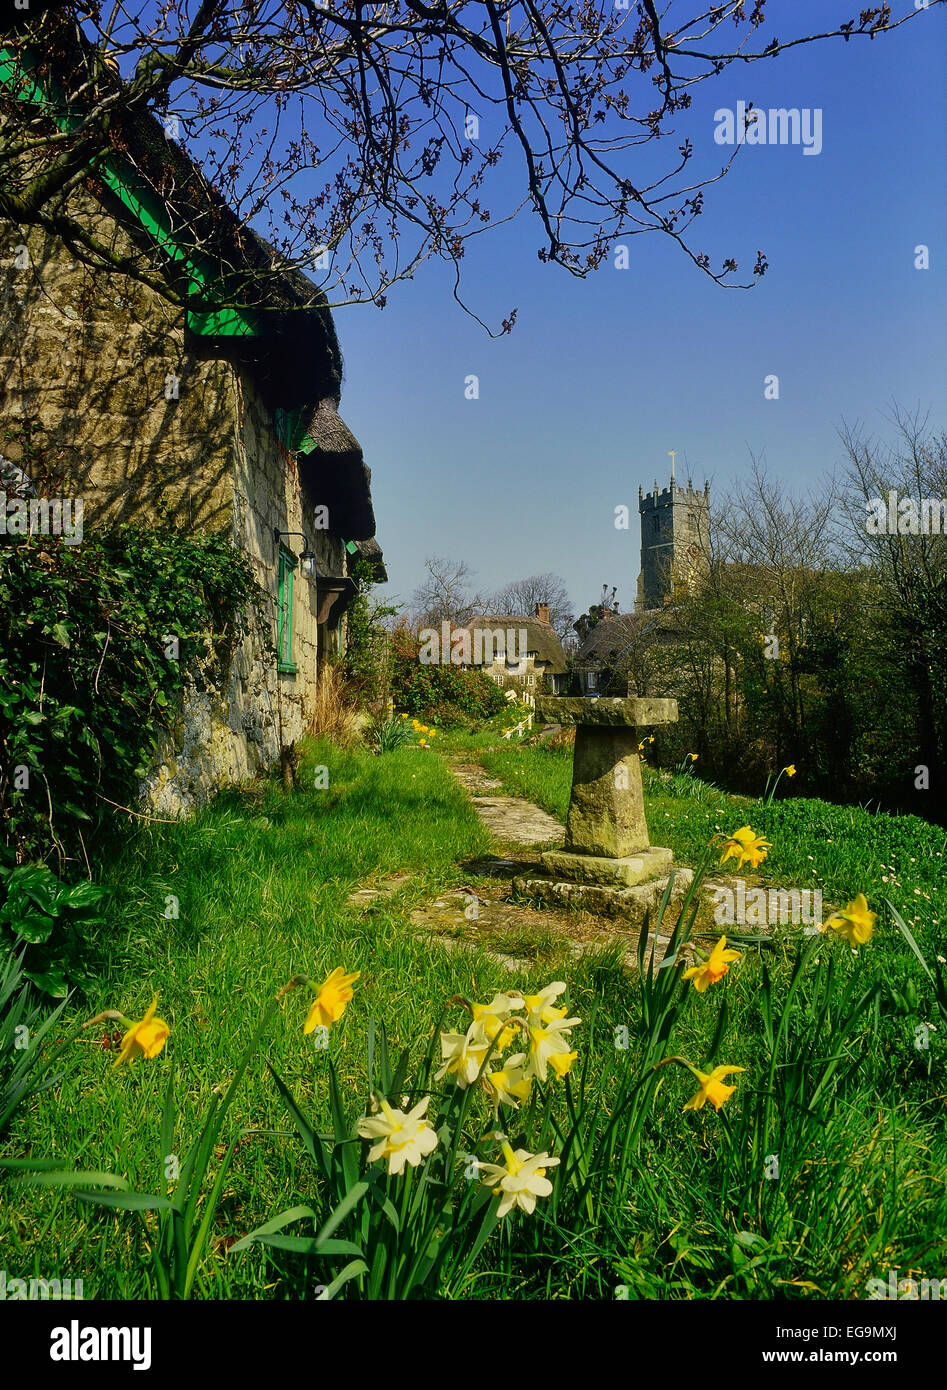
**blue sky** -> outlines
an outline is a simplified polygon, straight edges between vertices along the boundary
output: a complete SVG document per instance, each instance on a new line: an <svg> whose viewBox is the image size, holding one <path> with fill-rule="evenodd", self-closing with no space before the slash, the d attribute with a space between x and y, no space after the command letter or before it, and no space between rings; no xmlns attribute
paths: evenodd
<svg viewBox="0 0 947 1390"><path fill-rule="evenodd" d="M671 150L689 136L700 172L716 172L730 151L714 144L714 110L751 100L759 107L822 108L823 152L806 156L800 146L744 146L727 178L710 188L692 243L718 261L732 253L749 279L758 248L765 250L771 268L753 291L723 290L701 275L670 240L655 234L629 239L630 269L618 271L610 261L584 281L537 260L541 228L528 214L471 244L464 262L464 296L480 316L495 325L515 305L520 313L513 333L494 341L454 303L449 270L433 263L390 293L385 311L365 305L335 311L346 367L341 410L371 465L378 531L391 579L384 593L407 600L422 578L425 555L467 559L485 592L537 571L555 570L566 581L577 613L597 601L603 581L616 585L622 610L632 607L639 565L637 489L668 473L668 450L676 449L678 479L710 480L717 501L759 453L778 476L803 488L843 460L836 429L844 420L887 438L894 434L884 415L894 401L931 410L931 425L945 428L947 157L946 10L939 6L892 35L802 46L775 60L734 68L696 89L693 108L676 118ZM818 31L857 13L857 2L780 0L775 33ZM519 177L511 159L497 171L496 203ZM613 509L622 502L633 508L632 530L615 530ZM764 376L779 374L780 400L764 400ZM464 383L470 373L479 376L479 400L465 400ZM930 269L914 269L914 247L930 247Z"/></svg>

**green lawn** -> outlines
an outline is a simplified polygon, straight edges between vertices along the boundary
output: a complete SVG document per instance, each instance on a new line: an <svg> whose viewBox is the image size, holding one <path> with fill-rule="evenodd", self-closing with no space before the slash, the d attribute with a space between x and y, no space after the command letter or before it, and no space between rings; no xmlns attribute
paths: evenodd
<svg viewBox="0 0 947 1390"><path fill-rule="evenodd" d="M153 826L131 835L104 872L111 891L107 920L94 942L102 981L59 1031L110 1006L139 1020L156 990L172 1035L159 1058L114 1070L101 1025L64 1047L75 1067L60 1084L16 1112L0 1156L49 1158L127 1176L134 1186L162 1193L159 1134L162 1099L173 1068L180 1097L173 1144L183 1153L214 1090L227 1083L268 999L298 970L320 978L338 964L363 973L326 1054L301 1033L308 1000L290 993L237 1095L223 1139L244 1130L212 1229L219 1240L200 1271L194 1293L209 1298L299 1298L310 1294L322 1268L284 1251L226 1254L226 1244L295 1202L320 1207L321 1191L263 1064L268 1057L306 1110L328 1127L327 1058L333 1059L351 1118L362 1111L367 1089L364 1039L369 1018L385 1022L392 1042L420 1058L451 994L487 1000L495 990L566 980L579 1060L568 1083L551 1086L543 1105L507 1120L512 1141L561 1155L570 1180L531 1217L506 1218L462 1281L441 1291L447 1297L614 1298L619 1285L632 1297L864 1297L865 1281L894 1267L939 1278L947 1269L944 1025L921 1053L912 1043L919 1018L937 1022L931 988L899 936L886 921L856 957L839 941L794 977L795 947L746 954L706 996L682 984L660 1055L645 1019L648 1001L611 952L554 962L540 978L518 979L481 954L451 954L411 930L409 910L426 896L470 881L459 861L490 849L488 837L438 754L411 748L376 757L316 745L307 750L298 793L287 794L275 782L247 794L227 794L185 825ZM927 959L944 950L943 837L923 822L786 799L767 809L692 784L680 795L648 773L651 836L690 863L716 826L729 831L748 821L774 843L765 867L773 884L821 884L835 902L863 889L877 908L882 891L911 911ZM18 1185L0 1172L0 1246L9 1277L83 1277L86 1298L154 1297L137 1218L81 1204L72 1194ZM505 784L564 816L572 756L540 748L502 748L451 736L441 746L477 757ZM720 1112L682 1110L695 1084L678 1065L651 1074L649 1065L669 1050L703 1067L725 1063L745 1067L737 1092ZM637 1070L654 1078L632 1140L605 1162L602 1139ZM404 869L413 875L399 893L364 913L346 905L352 889ZM907 1011L886 988L913 980L919 1002ZM328 790L307 790L320 763L331 769ZM771 1146L778 1159L778 1181L762 1171ZM435 1086L432 1110L446 1104L446 1086ZM772 1038L782 1010L791 1026ZM446 1028L465 1027L455 1007Z"/></svg>

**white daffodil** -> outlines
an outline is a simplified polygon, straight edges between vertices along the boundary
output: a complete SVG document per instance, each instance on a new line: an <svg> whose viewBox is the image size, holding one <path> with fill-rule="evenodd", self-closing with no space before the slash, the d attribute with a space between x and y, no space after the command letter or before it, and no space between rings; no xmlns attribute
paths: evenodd
<svg viewBox="0 0 947 1390"><path fill-rule="evenodd" d="M415 1167L438 1146L438 1137L429 1122L423 1117L430 1100L428 1095L409 1112L392 1109L384 1099L380 1100L381 1113L358 1121L357 1131L360 1137L378 1141L369 1152L369 1162L383 1158L388 1160L389 1174L397 1175L403 1171L405 1163Z"/></svg>
<svg viewBox="0 0 947 1390"><path fill-rule="evenodd" d="M558 1165L560 1161L544 1152L533 1156L523 1149L513 1151L508 1142L504 1141L502 1147L505 1163L500 1165L481 1162L479 1166L484 1184L490 1187L495 1195L503 1195L497 1213L500 1219L515 1207L519 1207L529 1215L534 1211L537 1197L547 1197L552 1191L552 1183L545 1175L548 1168Z"/></svg>
<svg viewBox="0 0 947 1390"><path fill-rule="evenodd" d="M523 995L523 1004L528 1012L530 1026L548 1023L555 1019L564 1017L566 1009L556 1009L551 1002L566 990L566 984L562 981L551 983L536 995Z"/></svg>
<svg viewBox="0 0 947 1390"><path fill-rule="evenodd" d="M493 1042L499 1033L498 1048L502 1050L509 1046L513 1039L515 1028L502 1026L512 1012L523 1007L524 1001L522 996L511 993L497 993L489 1004L472 1004L473 1023L479 1023L488 1042Z"/></svg>
<svg viewBox="0 0 947 1390"><path fill-rule="evenodd" d="M566 1019L555 1017L547 1024L535 1024L531 1022L529 1027L530 1047L527 1075L535 1076L543 1083L547 1078L547 1069L553 1057L561 1057L563 1061L551 1064L558 1075L565 1075L575 1055L571 1053L568 1032L582 1021L578 1017Z"/></svg>
<svg viewBox="0 0 947 1390"><path fill-rule="evenodd" d="M501 1104L509 1105L514 1109L519 1108L519 1103L528 1099L532 1085L532 1079L525 1071L526 1053L519 1053L507 1059L502 1068L484 1075L484 1085L493 1097L497 1113Z"/></svg>
<svg viewBox="0 0 947 1390"><path fill-rule="evenodd" d="M465 1035L453 1033L440 1033L443 1065L434 1078L439 1081L447 1075L452 1075L460 1089L470 1085L476 1080L491 1044L480 1023L474 1022Z"/></svg>

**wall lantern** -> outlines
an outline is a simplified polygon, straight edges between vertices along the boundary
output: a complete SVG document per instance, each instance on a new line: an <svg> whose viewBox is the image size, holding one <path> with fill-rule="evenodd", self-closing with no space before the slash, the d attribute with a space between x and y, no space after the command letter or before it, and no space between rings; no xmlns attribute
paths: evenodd
<svg viewBox="0 0 947 1390"><path fill-rule="evenodd" d="M304 543L304 548L300 554L303 573L308 577L313 577L315 570L316 553L310 549L306 536L300 532L293 532L281 531L275 527L273 535L278 546L281 537L297 536L301 537Z"/></svg>

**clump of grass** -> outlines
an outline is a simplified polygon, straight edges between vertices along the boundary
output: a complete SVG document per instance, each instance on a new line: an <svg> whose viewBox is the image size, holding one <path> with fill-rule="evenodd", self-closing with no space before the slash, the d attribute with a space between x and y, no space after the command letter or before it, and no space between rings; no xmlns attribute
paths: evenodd
<svg viewBox="0 0 947 1390"><path fill-rule="evenodd" d="M307 731L310 737L328 739L339 747L348 748L358 741L363 720L361 713L347 698L344 683L338 668L333 665L325 664L319 674L316 695Z"/></svg>

